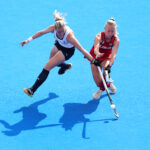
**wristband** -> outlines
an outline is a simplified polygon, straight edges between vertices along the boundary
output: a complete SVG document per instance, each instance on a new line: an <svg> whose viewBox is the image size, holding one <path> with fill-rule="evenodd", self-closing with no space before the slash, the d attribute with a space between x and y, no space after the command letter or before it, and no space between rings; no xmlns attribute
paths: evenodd
<svg viewBox="0 0 150 150"><path fill-rule="evenodd" d="M29 42L33 40L33 39L34 38L30 37L27 39Z"/></svg>
<svg viewBox="0 0 150 150"><path fill-rule="evenodd" d="M92 63L96 62L95 61L95 59L91 60Z"/></svg>

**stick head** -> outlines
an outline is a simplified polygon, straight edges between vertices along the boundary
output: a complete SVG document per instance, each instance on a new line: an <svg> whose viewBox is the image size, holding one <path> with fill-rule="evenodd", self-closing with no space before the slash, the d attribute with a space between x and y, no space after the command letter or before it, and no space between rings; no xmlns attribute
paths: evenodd
<svg viewBox="0 0 150 150"><path fill-rule="evenodd" d="M119 118L119 114L117 113L115 113L115 115L118 119Z"/></svg>

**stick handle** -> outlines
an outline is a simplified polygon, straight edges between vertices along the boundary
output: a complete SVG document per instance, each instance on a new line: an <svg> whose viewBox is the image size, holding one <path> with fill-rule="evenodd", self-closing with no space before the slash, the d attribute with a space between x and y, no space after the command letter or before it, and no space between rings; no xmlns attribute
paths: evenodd
<svg viewBox="0 0 150 150"><path fill-rule="evenodd" d="M108 90L108 87L107 86L104 78L100 67L98 67L98 68L100 75L101 78L103 83L108 96L109 100L112 106L113 103L114 104L111 98L110 94ZM113 109L116 117L119 118L119 116L117 112L116 108Z"/></svg>
<svg viewBox="0 0 150 150"><path fill-rule="evenodd" d="M101 70L99 66L98 68L100 75L101 78L104 85L105 89L107 93L111 104L113 104L113 102L110 96L107 85L106 84L106 83Z"/></svg>

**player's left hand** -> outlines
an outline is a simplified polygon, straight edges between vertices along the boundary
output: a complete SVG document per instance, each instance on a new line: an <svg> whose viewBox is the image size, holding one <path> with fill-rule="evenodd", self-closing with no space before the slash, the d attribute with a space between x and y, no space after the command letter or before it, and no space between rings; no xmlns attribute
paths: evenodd
<svg viewBox="0 0 150 150"><path fill-rule="evenodd" d="M100 66L100 64L101 64L99 60L95 59L93 59L92 62L95 66Z"/></svg>
<svg viewBox="0 0 150 150"><path fill-rule="evenodd" d="M96 55L96 58L102 57L104 54L105 53L101 53L99 51Z"/></svg>

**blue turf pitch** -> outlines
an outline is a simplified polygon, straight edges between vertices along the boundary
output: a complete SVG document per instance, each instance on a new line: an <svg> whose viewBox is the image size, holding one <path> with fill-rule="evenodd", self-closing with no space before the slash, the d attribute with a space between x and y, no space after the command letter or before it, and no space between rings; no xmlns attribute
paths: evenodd
<svg viewBox="0 0 150 150"><path fill-rule="evenodd" d="M147 0L130 0L108 0L107 2L103 0L86 1L74 0L57 0L53 1L45 0L30 0L22 1L9 0L5 1L0 1L0 93L0 150L96 150L150 150L150 121L149 116L150 112L149 105L150 107L149 73L150 57L149 43L150 29L149 31L150 15L150 2ZM114 82L118 90L116 95L111 95L119 113L120 117L117 121L110 106L108 98L105 92L99 101L92 101L92 95L97 89L92 77L89 63L77 49L75 55L68 61L73 64L73 68L64 75L59 77L57 73L58 67L52 70L47 80L39 89L32 98L27 97L23 92L23 87L28 87L32 85L48 59L54 41L53 34L48 34L33 41L23 48L18 44L38 31L43 29L54 23L53 12L56 9L67 14L66 18L69 26L72 28L76 36L85 49L89 51L92 46L94 40L95 34L103 30L105 22L111 17L115 17L118 27L119 36L121 41L116 60L112 69L112 78L116 81Z"/></svg>

